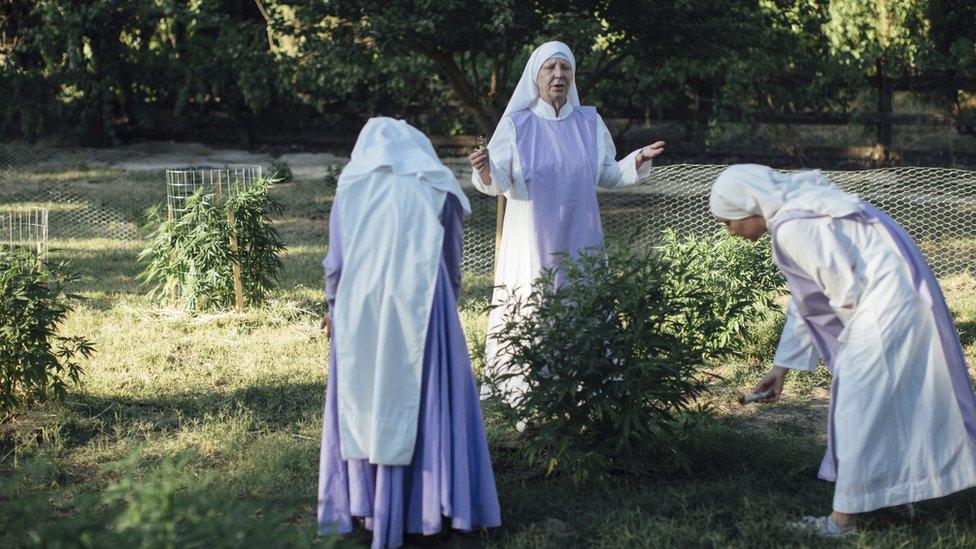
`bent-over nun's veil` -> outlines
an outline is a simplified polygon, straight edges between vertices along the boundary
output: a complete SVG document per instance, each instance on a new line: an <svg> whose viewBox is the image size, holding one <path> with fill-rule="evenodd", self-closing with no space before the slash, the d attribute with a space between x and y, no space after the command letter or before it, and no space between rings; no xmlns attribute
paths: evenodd
<svg viewBox="0 0 976 549"><path fill-rule="evenodd" d="M763 217L768 223L781 211L801 209L812 211L833 217L840 217L860 211L863 207L860 199L839 189L827 180L819 170L784 175L766 166L751 164L733 165L723 171L713 184L709 204L712 215L724 220L737 220L756 215Z"/></svg>

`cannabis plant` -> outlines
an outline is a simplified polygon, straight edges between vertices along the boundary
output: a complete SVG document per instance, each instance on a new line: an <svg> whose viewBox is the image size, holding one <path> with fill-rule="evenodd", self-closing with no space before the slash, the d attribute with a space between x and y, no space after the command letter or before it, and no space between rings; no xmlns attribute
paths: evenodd
<svg viewBox="0 0 976 549"><path fill-rule="evenodd" d="M78 296L68 293L66 287L77 278L68 272L63 263L46 265L44 260L32 252L0 250L0 414L8 413L17 407L32 404L50 396L64 395L69 383L77 383L82 372L79 360L90 356L93 351L91 342L80 336L65 337L58 334L60 326L73 308Z"/></svg>
<svg viewBox="0 0 976 549"><path fill-rule="evenodd" d="M150 245L139 255L145 266L140 276L150 288L151 298L174 300L189 310L225 308L235 303L233 268L235 259L240 263L244 299L251 304L260 303L276 285L278 275L283 267L278 255L285 248L270 216L281 212L281 206L268 194L274 181L261 179L230 197L222 204L215 204L212 196L202 189L187 199L185 212L179 217L163 219L160 207L147 212ZM238 249L236 255L231 249L231 235L236 238ZM233 214L233 227L228 213Z"/></svg>
<svg viewBox="0 0 976 549"><path fill-rule="evenodd" d="M496 334L500 348L499 359L488 366L490 384L501 413L510 426L524 430L524 456L550 473L560 471L579 481L614 471L638 472L650 468L685 466L688 462L680 450L681 425L708 387L702 371L708 359L735 352L733 334L759 317L764 302L780 282L772 277L765 279L748 270L726 271L722 284L708 268L716 268L727 259L735 259L734 265L756 261L749 250L713 246L714 240L680 241L672 236L662 250L625 246L593 250L576 259L563 256L562 284L557 287L553 270L545 271L527 294L504 302L506 322ZM526 390L505 395L509 380L524 380ZM738 290L752 277L750 284L766 284L765 289Z"/></svg>

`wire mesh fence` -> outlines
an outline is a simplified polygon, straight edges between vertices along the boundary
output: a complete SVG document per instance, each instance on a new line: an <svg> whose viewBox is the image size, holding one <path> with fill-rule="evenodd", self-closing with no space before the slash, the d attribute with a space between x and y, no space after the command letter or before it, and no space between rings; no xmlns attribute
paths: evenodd
<svg viewBox="0 0 976 549"><path fill-rule="evenodd" d="M244 189L262 177L262 167L258 165L239 165L223 167L201 167L166 170L166 182L167 210L170 217L181 217L187 209L189 199L198 192L203 192L202 199L211 204L218 203Z"/></svg>
<svg viewBox="0 0 976 549"><path fill-rule="evenodd" d="M14 249L28 249L41 253L46 247L48 236L48 210L44 208L25 208L27 209L0 210L0 243L4 247Z"/></svg>
<svg viewBox="0 0 976 549"><path fill-rule="evenodd" d="M138 226L145 208L166 204L168 182L165 161L154 157L152 150L143 152L85 149L58 149L0 145L0 209L40 207L49 209L49 239L54 247L63 239L106 238L132 241L141 238ZM869 170L824 172L834 183L885 210L912 234L940 276L965 270L976 272L976 171L944 168L899 167ZM711 183L725 166L682 164L656 167L649 184L598 193L607 240L626 239L636 245L654 245L666 229L685 235L704 235L721 229L708 213L707 198ZM324 231L334 189L334 166L319 173L332 173L331 179L298 178L297 182L281 185L274 191L286 209L280 224L288 245L325 250ZM497 199L467 188L474 214L466 220L463 268L469 273L491 274L493 270ZM468 181L470 172L462 160L447 159L463 183ZM220 177L220 182L233 180L229 165ZM191 165L185 160L168 168ZM257 174L253 166L246 178Z"/></svg>

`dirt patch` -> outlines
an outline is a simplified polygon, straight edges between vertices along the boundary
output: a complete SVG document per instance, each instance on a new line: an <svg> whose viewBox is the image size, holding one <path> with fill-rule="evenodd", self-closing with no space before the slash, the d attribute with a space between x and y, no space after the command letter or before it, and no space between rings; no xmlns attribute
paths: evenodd
<svg viewBox="0 0 976 549"><path fill-rule="evenodd" d="M820 388L799 394L792 392L788 384L784 391L784 396L778 403L740 405L737 401L738 395L751 390L750 386L718 395L711 402L713 408L719 415L736 417L747 431L762 431L786 427L813 435L824 436L829 413L829 391Z"/></svg>
<svg viewBox="0 0 976 549"><path fill-rule="evenodd" d="M299 153L285 154L277 157L264 153L256 153L238 149L215 148L198 143L159 142L155 141L113 148L111 155L89 155L96 160L89 164L97 166L130 171L157 171L176 168L204 166L219 166L239 164L261 165L266 171L276 159L287 163L297 179L316 179L324 177L329 166L347 162L348 158L327 153Z"/></svg>

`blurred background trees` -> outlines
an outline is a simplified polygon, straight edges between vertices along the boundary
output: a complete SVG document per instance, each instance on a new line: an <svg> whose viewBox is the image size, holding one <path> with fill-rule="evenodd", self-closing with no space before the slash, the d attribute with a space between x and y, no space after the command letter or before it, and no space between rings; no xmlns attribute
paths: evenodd
<svg viewBox="0 0 976 549"><path fill-rule="evenodd" d="M690 0L638 1L576 0L560 3L525 0L385 0L7 0L0 5L0 131L4 138L64 140L107 145L129 138L214 133L247 146L259 132L355 132L367 116L382 114L406 117L431 134L482 133L493 128L532 48L546 39L566 40L579 58L578 80L583 102L597 105L605 118L680 120L703 129L727 121L747 121L762 117L829 116L883 112L891 90L910 90L925 104L951 117L968 114L976 88L976 4L968 0Z"/></svg>

